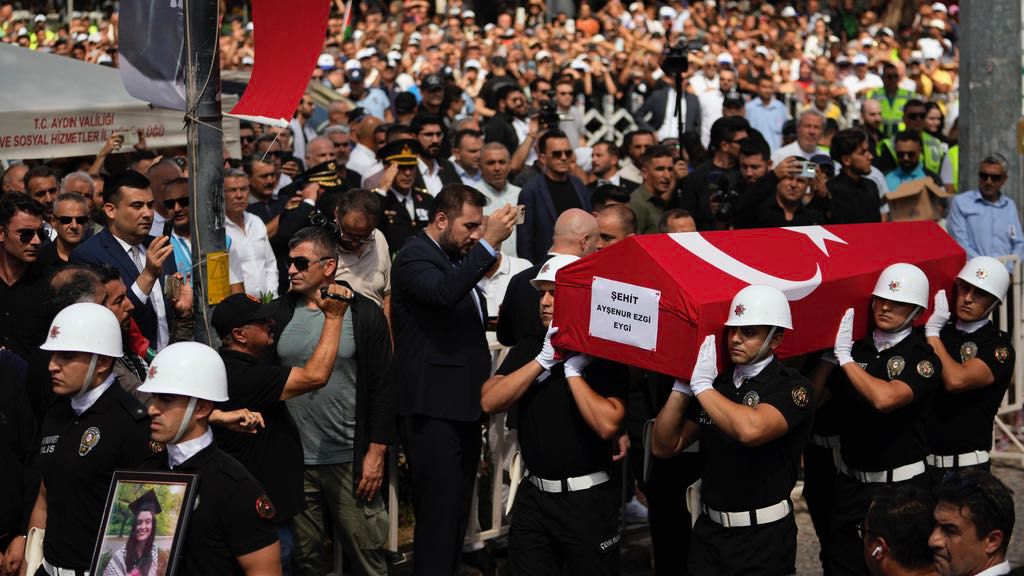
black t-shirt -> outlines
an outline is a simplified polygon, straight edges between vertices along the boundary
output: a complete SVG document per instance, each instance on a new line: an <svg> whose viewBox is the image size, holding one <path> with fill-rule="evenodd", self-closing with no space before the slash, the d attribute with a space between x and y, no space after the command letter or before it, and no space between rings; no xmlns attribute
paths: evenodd
<svg viewBox="0 0 1024 576"><path fill-rule="evenodd" d="M760 228L819 225L824 224L824 218L818 211L813 208L799 204L791 220L786 220L784 211L774 195L762 201L758 208L754 227Z"/></svg>
<svg viewBox="0 0 1024 576"><path fill-rule="evenodd" d="M46 414L42 427L37 462L46 488L47 516L44 556L49 562L60 567L87 570L91 560L113 474L116 469L136 469L153 451L150 435L149 420L143 406L122 389L116 379L93 405L77 417L72 409L69 398L60 398L52 404Z"/></svg>
<svg viewBox="0 0 1024 576"><path fill-rule="evenodd" d="M180 556L179 574L220 576L244 574L236 558L257 551L274 543L278 537L274 504L256 480L242 464L213 444L203 449L174 469L174 472L196 473L198 477L196 503L189 520ZM145 464L146 469L168 470L167 454L158 454L147 460Z"/></svg>
<svg viewBox="0 0 1024 576"><path fill-rule="evenodd" d="M532 474L545 479L564 479L612 469L613 442L601 439L587 424L580 413L564 375L563 366L559 364L554 367L547 378L534 382L519 400L516 406L518 421L518 439L526 467ZM628 384L628 374L625 366L600 359L595 359L584 371L584 379L596 393L604 397L617 397L625 402ZM534 359L539 353L543 344L543 337L529 336L510 350L496 374L503 375L510 374Z"/></svg>
<svg viewBox="0 0 1024 576"><path fill-rule="evenodd" d="M563 181L555 181L549 178L545 175L544 177L555 209L556 215L560 215L565 211L572 208L582 208L579 198L571 182L568 178Z"/></svg>
<svg viewBox="0 0 1024 576"><path fill-rule="evenodd" d="M788 431L782 436L759 446L744 446L737 440L725 434L714 424L696 399L692 399L686 417L700 425L701 452L706 455L701 494L703 502L712 509L729 512L752 510L772 505L788 498L796 480L801 456L812 426L815 402L811 384L795 370L785 366L775 359L760 372L736 388L733 383L733 368L716 377L714 388L731 401L753 406L764 402L777 409L787 421Z"/></svg>
<svg viewBox="0 0 1024 576"><path fill-rule="evenodd" d="M822 202L825 206L822 210L825 214L828 224L876 223L881 221L880 207L881 201L876 184L871 180L863 176L855 181L844 172L831 179L826 183L831 198ZM821 209L818 201L812 201L813 207Z"/></svg>
<svg viewBox="0 0 1024 576"><path fill-rule="evenodd" d="M908 385L913 392L913 401L888 413L877 412L852 385L841 369L835 370L836 380L831 384L834 396L830 402L835 402L841 412L840 433L842 458L846 465L860 471L885 471L924 460L929 452L925 432L925 416L935 392L941 385L941 365L920 331L914 330L904 339L882 352L876 351L871 335L853 344L852 357L871 376L888 382L898 380Z"/></svg>
<svg viewBox="0 0 1024 576"><path fill-rule="evenodd" d="M948 353L957 361L963 363L975 357L988 365L995 379L991 385L958 393L951 393L942 386L938 386L928 419L928 440L931 453L939 455L954 455L976 450L990 451L992 442L992 422L1012 377L1015 360L1015 352L1009 336L989 323L971 333L961 332L952 321L943 328L940 337Z"/></svg>
<svg viewBox="0 0 1024 576"><path fill-rule="evenodd" d="M298 431L281 396L291 371L291 367L275 366L252 355L228 350L220 350L227 372L230 401L217 404L221 410L228 411L244 408L261 413L266 426L255 434L241 433L220 429L214 431L220 448L243 464L264 487L277 508L277 520L288 520L303 508L303 450Z"/></svg>

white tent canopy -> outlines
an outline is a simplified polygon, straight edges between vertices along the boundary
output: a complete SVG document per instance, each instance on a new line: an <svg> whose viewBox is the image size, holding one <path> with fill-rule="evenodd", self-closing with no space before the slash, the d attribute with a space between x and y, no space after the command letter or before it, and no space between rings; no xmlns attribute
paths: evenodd
<svg viewBox="0 0 1024 576"><path fill-rule="evenodd" d="M133 135L141 130L150 149L171 146L184 146L186 142L182 112L155 108L129 95L124 88L118 70L6 44L0 44L0 70L6 87L0 91L0 159L27 159L52 158L97 154L111 133L126 132L126 144L134 141ZM224 118L225 142L236 158L239 154L237 120Z"/></svg>

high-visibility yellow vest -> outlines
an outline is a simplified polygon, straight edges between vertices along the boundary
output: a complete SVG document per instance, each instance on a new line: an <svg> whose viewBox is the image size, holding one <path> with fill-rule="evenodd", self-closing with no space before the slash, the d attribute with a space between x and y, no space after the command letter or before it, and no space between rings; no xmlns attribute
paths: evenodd
<svg viewBox="0 0 1024 576"><path fill-rule="evenodd" d="M958 163L959 149L958 143L949 148L948 153L952 170L952 182L945 184L952 184L954 193L958 192L959 176L959 167Z"/></svg>
<svg viewBox="0 0 1024 576"><path fill-rule="evenodd" d="M935 174L939 174L941 170L942 162L947 152L947 145L929 133L921 132L922 148L922 160L924 168ZM898 160L895 150L894 137L891 137L879 142L878 148L879 154L885 154L890 156L894 161Z"/></svg>
<svg viewBox="0 0 1024 576"><path fill-rule="evenodd" d="M894 98L890 101L883 88L880 87L873 90L868 93L868 98L876 100L880 103L882 120L881 129L885 137L891 137L897 132L904 129L904 125L902 121L903 113L903 109L907 101L914 98L914 94L910 91L902 88L898 89Z"/></svg>

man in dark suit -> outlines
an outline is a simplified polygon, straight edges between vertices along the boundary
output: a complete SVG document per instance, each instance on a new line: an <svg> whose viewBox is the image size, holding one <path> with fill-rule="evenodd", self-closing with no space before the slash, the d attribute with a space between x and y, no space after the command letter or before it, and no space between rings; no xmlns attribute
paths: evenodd
<svg viewBox="0 0 1024 576"><path fill-rule="evenodd" d="M672 137L679 138L677 123L677 101L675 88L671 86L666 86L654 91L634 115L634 119L638 127L643 130L650 130L654 132L659 141ZM685 110L684 115L683 133L690 133L701 134L701 114L700 103L696 95L684 91Z"/></svg>
<svg viewBox="0 0 1024 576"><path fill-rule="evenodd" d="M380 186L372 190L383 196L381 204L382 211L377 226L385 236L392 256L396 255L407 240L426 227L429 221L429 214L434 202L433 196L415 182L419 178L417 154L421 148L417 140L409 138L392 141L379 150L378 157L385 166L380 181Z"/></svg>
<svg viewBox="0 0 1024 576"><path fill-rule="evenodd" d="M420 147L418 153L418 167L415 187L425 189L430 195L436 195L444 185L463 182L452 163L443 157L442 151L445 134L444 125L440 117L429 115L419 115L413 119L411 127L416 134Z"/></svg>
<svg viewBox="0 0 1024 576"><path fill-rule="evenodd" d="M90 238L72 252L69 262L94 265L109 264L117 268L127 289L127 295L135 308L131 314L143 335L148 339L154 351L159 351L169 343L169 313L173 313L172 303L164 296L163 277L176 272L172 246L167 236L152 237L147 234L152 224L154 202L149 180L140 173L130 170L118 176L104 191L104 209L109 227Z"/></svg>
<svg viewBox="0 0 1024 576"><path fill-rule="evenodd" d="M492 213L484 232L482 210L487 198L473 188L460 183L446 185L435 200L427 228L408 240L392 264L392 314L396 352L390 375L400 390L399 411L402 437L411 469L416 523L414 539L414 570L415 574L452 575L457 571L480 451L480 389L490 372L490 355L484 332L488 314L483 295L475 287L497 258L494 247L511 235L518 211L508 204Z"/></svg>
<svg viewBox="0 0 1024 576"><path fill-rule="evenodd" d="M559 130L548 130L538 140L538 152L543 158L544 173L527 183L520 192L519 203L526 207L524 224L517 226L516 250L518 256L529 260L535 264L544 263L551 245L555 222L562 213L571 208L578 208L589 212L591 208L591 193L580 179L569 173L574 161L573 149L566 135Z"/></svg>

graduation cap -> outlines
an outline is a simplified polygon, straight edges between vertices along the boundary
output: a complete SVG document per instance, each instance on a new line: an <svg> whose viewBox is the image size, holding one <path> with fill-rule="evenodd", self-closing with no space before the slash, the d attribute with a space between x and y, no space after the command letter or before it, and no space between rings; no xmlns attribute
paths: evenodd
<svg viewBox="0 0 1024 576"><path fill-rule="evenodd" d="M418 155L421 150L418 140L410 138L396 140L387 144L380 149L377 154L378 158L386 164L394 163L398 165L416 165Z"/></svg>
<svg viewBox="0 0 1024 576"><path fill-rule="evenodd" d="M155 515L160 514L162 510L154 490L150 489L128 505L132 513L136 516L141 512L148 511Z"/></svg>

